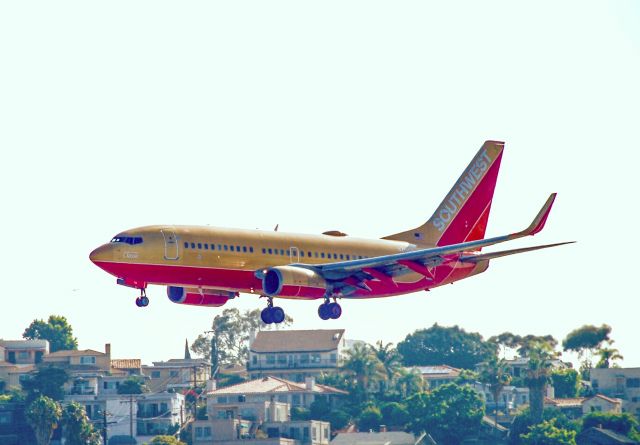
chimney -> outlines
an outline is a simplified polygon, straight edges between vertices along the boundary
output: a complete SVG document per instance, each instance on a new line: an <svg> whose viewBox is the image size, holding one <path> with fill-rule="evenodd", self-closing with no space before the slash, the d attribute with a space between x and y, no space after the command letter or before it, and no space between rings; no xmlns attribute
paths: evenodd
<svg viewBox="0 0 640 445"><path fill-rule="evenodd" d="M105 346L105 353L109 360L111 357L111 345L110 343L106 343Z"/></svg>
<svg viewBox="0 0 640 445"><path fill-rule="evenodd" d="M315 389L315 378L312 376L307 376L309 377L305 377L305 385L307 390L312 391Z"/></svg>

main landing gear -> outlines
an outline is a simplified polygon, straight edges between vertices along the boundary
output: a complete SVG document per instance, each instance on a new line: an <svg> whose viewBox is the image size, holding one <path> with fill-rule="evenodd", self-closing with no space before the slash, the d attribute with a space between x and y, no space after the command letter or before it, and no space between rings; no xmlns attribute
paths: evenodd
<svg viewBox="0 0 640 445"><path fill-rule="evenodd" d="M266 324L270 324L274 323L277 324L282 323L285 319L285 314L284 310L280 307L274 307L272 297L268 297L268 304L267 308L263 309L261 313L261 317L262 321Z"/></svg>
<svg viewBox="0 0 640 445"><path fill-rule="evenodd" d="M137 307L144 307L148 306L149 302L149 298L146 296L146 292L145 289L140 289L141 294L140 297L136 298L135 302Z"/></svg>
<svg viewBox="0 0 640 445"><path fill-rule="evenodd" d="M341 306L336 302L334 297L334 302L330 302L329 298L327 296L324 303L320 305L318 309L318 313L319 317L323 320L333 319L337 319L341 317L342 311Z"/></svg>

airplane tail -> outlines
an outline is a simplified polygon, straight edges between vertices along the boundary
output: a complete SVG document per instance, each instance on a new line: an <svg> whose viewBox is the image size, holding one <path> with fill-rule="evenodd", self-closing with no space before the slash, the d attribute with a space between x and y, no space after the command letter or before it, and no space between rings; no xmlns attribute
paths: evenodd
<svg viewBox="0 0 640 445"><path fill-rule="evenodd" d="M404 241L420 245L444 246L459 243L483 239L485 234L490 210L505 142L493 141L486 141L483 145L428 221L420 227L404 232L384 237L386 239Z"/></svg>

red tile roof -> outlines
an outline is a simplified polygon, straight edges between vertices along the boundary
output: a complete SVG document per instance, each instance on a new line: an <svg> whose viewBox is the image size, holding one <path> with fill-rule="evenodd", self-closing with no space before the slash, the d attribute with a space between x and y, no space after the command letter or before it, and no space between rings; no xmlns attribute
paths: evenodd
<svg viewBox="0 0 640 445"><path fill-rule="evenodd" d="M111 367L117 369L141 369L141 359L111 359Z"/></svg>
<svg viewBox="0 0 640 445"><path fill-rule="evenodd" d="M595 398L599 398L613 404L621 404L621 400L619 399L611 398L606 396L602 394L596 394L596 395L586 400L590 400Z"/></svg>
<svg viewBox="0 0 640 445"><path fill-rule="evenodd" d="M251 352L298 352L329 351L337 349L340 342L344 334L344 329L338 329L334 330L291 330L269 331L259 331L250 347Z"/></svg>

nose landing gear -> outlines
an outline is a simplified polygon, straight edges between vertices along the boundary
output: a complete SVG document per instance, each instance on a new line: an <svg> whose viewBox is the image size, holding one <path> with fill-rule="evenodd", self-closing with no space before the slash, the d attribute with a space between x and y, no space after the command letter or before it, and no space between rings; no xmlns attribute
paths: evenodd
<svg viewBox="0 0 640 445"><path fill-rule="evenodd" d="M140 295L135 301L137 307L145 307L149 305L149 299L146 295L146 292L144 288L140 289L141 293Z"/></svg>
<svg viewBox="0 0 640 445"><path fill-rule="evenodd" d="M266 324L270 324L274 323L277 324L282 323L285 319L285 314L284 310L280 307L274 307L272 297L267 297L268 301L268 305L267 308L263 309L261 313L261 317L262 321Z"/></svg>

